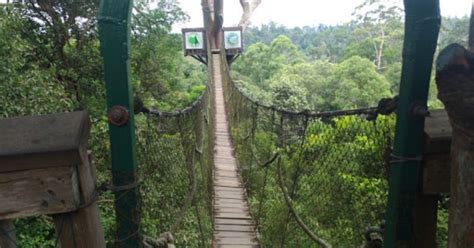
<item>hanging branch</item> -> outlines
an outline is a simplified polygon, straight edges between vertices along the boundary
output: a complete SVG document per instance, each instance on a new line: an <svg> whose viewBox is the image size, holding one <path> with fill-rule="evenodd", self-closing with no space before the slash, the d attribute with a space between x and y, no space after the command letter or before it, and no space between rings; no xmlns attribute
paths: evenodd
<svg viewBox="0 0 474 248"><path fill-rule="evenodd" d="M240 3L242 7L243 11L243 12L239 25L244 30L250 24L250 20L256 8L261 4L262 0L240 0Z"/></svg>
<svg viewBox="0 0 474 248"><path fill-rule="evenodd" d="M281 159L279 159L278 166L277 165L278 171L278 175L279 185L283 193L285 201L290 211L295 218L295 219L298 224L307 235L314 241L320 245L325 248L332 248L332 247L329 243L312 232L309 228L303 221L299 215L294 208L292 203L292 199L291 199L285 186L284 187L284 182L281 167Z"/></svg>

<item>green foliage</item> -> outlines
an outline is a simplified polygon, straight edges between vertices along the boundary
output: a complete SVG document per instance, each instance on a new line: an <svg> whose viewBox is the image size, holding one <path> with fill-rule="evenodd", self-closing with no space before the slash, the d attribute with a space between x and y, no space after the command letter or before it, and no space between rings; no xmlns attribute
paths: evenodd
<svg viewBox="0 0 474 248"><path fill-rule="evenodd" d="M43 217L31 218L15 219L14 224L16 229L17 245L18 247L31 248L43 247L46 248L52 248L57 247L56 238L56 234L54 226L50 217L41 216Z"/></svg>
<svg viewBox="0 0 474 248"><path fill-rule="evenodd" d="M243 81L242 86L251 94L266 103L270 98L270 104L288 109L297 110L310 109L322 111L375 106L378 100L392 95L389 83L384 76L378 73L373 63L368 59L356 56L351 57L338 64L334 64L319 60L313 63L302 62L297 59L291 63L285 62L277 56L273 56L274 60L266 62L256 60L258 52L267 46L260 43L249 47L250 56L244 55L242 61L237 62L234 68L235 76ZM277 41L271 44L285 44L287 54L292 53L294 46L289 45L285 38L285 42ZM276 62L280 65L268 68ZM287 58L292 56L281 56ZM254 79L259 81L252 81Z"/></svg>
<svg viewBox="0 0 474 248"><path fill-rule="evenodd" d="M111 178L110 167L108 127L106 112L106 95L103 78L102 60L99 49L100 44L96 32L98 0L84 1L40 1L22 6L0 6L0 88L0 117L44 114L82 109L89 111L92 123L89 148L93 151L94 161L98 169L98 183L109 182ZM132 76L136 94L143 99L147 107L158 108L162 110L179 109L189 105L201 95L205 87L206 73L205 67L191 60L184 58L181 52L181 41L178 35L170 34L171 25L187 18L175 0L161 0L154 3L155 8L149 8L148 0L135 2L135 6L132 29L132 52L131 56ZM41 217L16 220L18 244L22 247L55 247L56 234L50 219ZM115 219L113 207L113 196L110 192L101 195L99 202L102 223L104 227L108 246L113 246L115 234ZM181 239L178 243L188 247L197 247L200 239L195 223L194 207L183 224L186 228L180 228L175 236ZM144 218L143 222L149 235L157 236L162 232L168 231L169 226L150 226L156 222ZM203 217L202 222L209 229L210 219ZM201 205L201 215L205 216L207 206ZM138 131L146 129L146 125L137 124ZM163 194L162 188L156 188L154 194Z"/></svg>
<svg viewBox="0 0 474 248"><path fill-rule="evenodd" d="M33 114L43 114L52 111L62 111L72 109L73 103L67 95L63 86L54 77L54 68L43 70L37 65L29 62L35 55L35 47L31 44L22 39L21 35L17 31L29 26L27 22L21 18L18 12L14 10L5 8L0 10L0 58L0 100L2 103L0 107L0 115L4 117Z"/></svg>
<svg viewBox="0 0 474 248"><path fill-rule="evenodd" d="M234 67L239 73L259 87L266 90L269 90L269 79L286 65L294 65L303 62L303 58L297 47L293 44L289 38L285 36L278 36L269 46L262 43L258 43L251 46L245 54L236 62ZM250 63L253 66L249 66Z"/></svg>
<svg viewBox="0 0 474 248"><path fill-rule="evenodd" d="M308 105L307 100L306 102L307 96L307 92L301 87L294 82L290 77L282 76L276 81L271 84L271 89L270 93L273 97L273 104L278 107L282 109L296 110L307 109Z"/></svg>
<svg viewBox="0 0 474 248"><path fill-rule="evenodd" d="M348 109L353 108L375 106L379 99L388 97L391 95L389 83L382 75L378 74L372 62L367 59L355 56L344 61L336 66L332 76L329 80L329 95L325 95L329 99L330 109Z"/></svg>

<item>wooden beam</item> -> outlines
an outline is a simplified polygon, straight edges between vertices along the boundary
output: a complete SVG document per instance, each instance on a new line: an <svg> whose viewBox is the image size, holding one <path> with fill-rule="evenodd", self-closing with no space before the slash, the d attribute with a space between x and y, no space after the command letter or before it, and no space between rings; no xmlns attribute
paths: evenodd
<svg viewBox="0 0 474 248"><path fill-rule="evenodd" d="M450 189L449 183L450 181L450 156L452 133L452 129L447 112L443 109L431 111L431 115L425 119L425 142L423 164L423 183L422 189L424 194L435 195L442 193L448 194Z"/></svg>
<svg viewBox="0 0 474 248"><path fill-rule="evenodd" d="M104 231L100 222L100 212L96 201L97 199L97 194L95 186L96 182L95 180L96 175L93 169L94 168L90 159L89 159L91 155L86 151L85 146L80 149L83 162L78 167L79 175L79 179L81 187L81 193L82 197L81 202L81 208L76 211L68 213L53 215L56 231L60 241L61 247L92 248L101 248L105 247Z"/></svg>
<svg viewBox="0 0 474 248"><path fill-rule="evenodd" d="M90 122L87 112L81 111L82 112L62 113L47 115L9 118L0 119L0 173L5 172L44 168L77 164L81 161L79 150L80 146L87 140L90 129Z"/></svg>
<svg viewBox="0 0 474 248"><path fill-rule="evenodd" d="M52 169L40 169L15 172L0 173L0 199L2 199L0 206L0 219L11 219L38 215L43 214L52 214L68 212L76 210L79 205L80 198L77 174L75 167L67 166L63 166Z"/></svg>
<svg viewBox="0 0 474 248"><path fill-rule="evenodd" d="M95 169L89 161L90 153L87 152L87 141L90 128L90 122L86 112L67 113L38 116L0 119L0 185L0 219L8 219L46 214L53 215L54 220L61 247L96 248L105 247L104 233L100 221L99 210L96 202L97 194L95 187L96 179Z"/></svg>

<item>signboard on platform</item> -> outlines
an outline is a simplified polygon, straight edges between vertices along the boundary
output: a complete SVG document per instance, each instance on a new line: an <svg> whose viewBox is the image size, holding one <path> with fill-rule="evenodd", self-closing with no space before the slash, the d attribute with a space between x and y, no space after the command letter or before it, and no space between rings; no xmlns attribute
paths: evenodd
<svg viewBox="0 0 474 248"><path fill-rule="evenodd" d="M224 39L225 49L241 49L242 47L242 34L240 30L231 31L224 31Z"/></svg>
<svg viewBox="0 0 474 248"><path fill-rule="evenodd" d="M203 33L201 32L189 32L185 33L185 43L186 49L204 49L204 40Z"/></svg>
<svg viewBox="0 0 474 248"><path fill-rule="evenodd" d="M242 53L243 49L242 28L240 27L226 27L228 28L223 28L224 47L227 55L232 56L238 55Z"/></svg>
<svg viewBox="0 0 474 248"><path fill-rule="evenodd" d="M185 55L198 56L205 56L207 55L206 48L207 50L205 30L202 28L189 28L187 29L182 29L183 37L183 44L185 52Z"/></svg>

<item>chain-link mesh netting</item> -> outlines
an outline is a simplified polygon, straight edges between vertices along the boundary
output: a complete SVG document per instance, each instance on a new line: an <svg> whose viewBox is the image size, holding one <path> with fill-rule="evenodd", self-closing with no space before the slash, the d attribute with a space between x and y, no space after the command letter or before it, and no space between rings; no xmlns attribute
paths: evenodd
<svg viewBox="0 0 474 248"><path fill-rule="evenodd" d="M137 151L139 164L138 173L140 179L141 215L141 227L144 235L152 237L158 237L165 232L170 232L174 237L176 245L182 247L209 247L212 234L211 206L212 202L212 197L210 189L212 185L212 154L210 150L212 146L209 134L212 130L210 123L210 87L207 87L205 93L190 107L177 112L166 112L151 111L147 114L137 118Z"/></svg>
<svg viewBox="0 0 474 248"><path fill-rule="evenodd" d="M378 225L384 217L388 189L387 176L387 163L390 152L389 144L393 137L395 117L391 116L375 116L377 108L321 113L295 113L263 105L247 97L237 85L224 75L226 98L234 143L250 201L252 213L258 225L263 246L272 247L276 246L299 247L359 247L365 242L364 237L367 227Z"/></svg>

